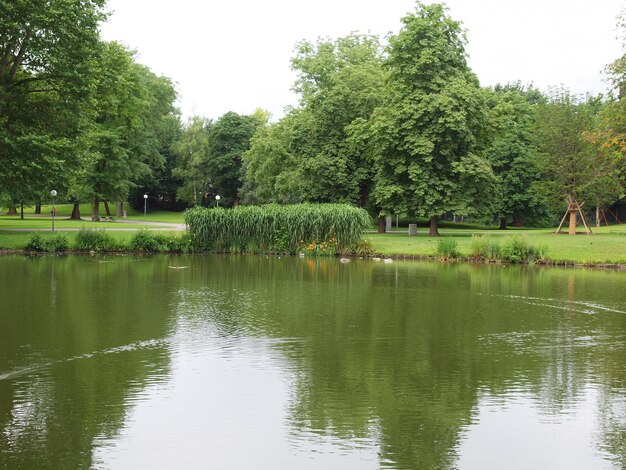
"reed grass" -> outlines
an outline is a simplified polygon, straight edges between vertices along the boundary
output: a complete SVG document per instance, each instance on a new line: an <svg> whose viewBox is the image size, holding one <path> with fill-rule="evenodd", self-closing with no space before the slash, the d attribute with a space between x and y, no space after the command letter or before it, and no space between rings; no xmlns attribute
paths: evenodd
<svg viewBox="0 0 626 470"><path fill-rule="evenodd" d="M194 248L199 251L238 252L247 252L251 249L257 252L272 253L296 253L311 245L319 245L325 242L333 245L333 250L325 250L330 254L342 252L361 240L364 232L371 224L371 219L365 210L344 204L300 204L283 206L276 204L259 206L239 206L232 209L218 208L192 208L185 213L185 220Z"/></svg>

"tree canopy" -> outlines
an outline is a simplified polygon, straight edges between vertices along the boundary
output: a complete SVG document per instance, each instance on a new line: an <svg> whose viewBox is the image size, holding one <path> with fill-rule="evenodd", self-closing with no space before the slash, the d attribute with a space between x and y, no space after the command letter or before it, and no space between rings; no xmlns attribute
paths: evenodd
<svg viewBox="0 0 626 470"><path fill-rule="evenodd" d="M467 65L464 33L460 24L449 17L443 4L425 5L418 3L415 12L403 18L403 26L399 34L391 38L386 63L389 74L384 93L383 103L374 113L369 127L373 144L370 156L376 170L376 180L373 194L382 214L403 213L431 218L431 235L437 235L437 217L447 211L463 214L475 213L490 202L495 180L490 165L481 153L487 142L488 130L488 111L484 95L476 77Z"/></svg>

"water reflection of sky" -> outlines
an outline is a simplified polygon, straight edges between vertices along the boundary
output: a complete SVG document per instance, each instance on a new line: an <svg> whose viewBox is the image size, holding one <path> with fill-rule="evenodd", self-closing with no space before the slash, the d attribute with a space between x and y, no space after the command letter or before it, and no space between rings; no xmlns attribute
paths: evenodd
<svg viewBox="0 0 626 470"><path fill-rule="evenodd" d="M583 394L571 408L558 413L545 413L536 397L522 391L509 393L506 397L488 395L481 397L473 423L464 430L459 448L458 468L470 470L493 469L521 470L536 469L565 470L596 470L617 468L610 463L610 454L598 450L599 423L597 417L598 390L590 386L585 389Z"/></svg>
<svg viewBox="0 0 626 470"><path fill-rule="evenodd" d="M352 442L311 431L290 429L289 407L294 381L292 367L276 350L277 341L239 337L234 345L232 339L221 337L209 328L204 329L203 346L199 345L198 330L189 336L181 336L182 326L172 344L172 374L166 382L148 387L137 397L124 427L113 440L100 439L94 451L94 465L98 468L116 469L139 468L210 468L234 469L255 468L281 469L358 468L379 468L379 449L375 440L356 439Z"/></svg>

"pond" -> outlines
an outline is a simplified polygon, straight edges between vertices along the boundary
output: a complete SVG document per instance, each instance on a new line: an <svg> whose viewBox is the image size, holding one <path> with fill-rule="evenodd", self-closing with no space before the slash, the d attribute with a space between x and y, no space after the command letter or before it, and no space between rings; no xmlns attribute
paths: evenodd
<svg viewBox="0 0 626 470"><path fill-rule="evenodd" d="M1 257L0 265L0 468L90 468L103 469L156 468L283 469L619 469L626 468L626 272L506 266L355 260L344 264L335 259L216 256Z"/></svg>

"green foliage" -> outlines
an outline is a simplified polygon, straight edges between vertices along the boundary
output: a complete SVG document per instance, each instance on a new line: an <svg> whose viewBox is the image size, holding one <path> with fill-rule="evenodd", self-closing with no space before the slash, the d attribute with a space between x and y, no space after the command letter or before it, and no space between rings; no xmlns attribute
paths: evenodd
<svg viewBox="0 0 626 470"><path fill-rule="evenodd" d="M67 236L61 233L51 238L45 238L42 234L35 232L30 236L28 241L24 247L25 251L44 252L66 252L69 248L69 242Z"/></svg>
<svg viewBox="0 0 626 470"><path fill-rule="evenodd" d="M534 185L542 178L537 164L537 150L533 137L533 127L535 123L537 104L545 100L540 92L530 87L524 87L519 82L505 86L497 86L489 92L488 102L491 112L492 125L495 131L495 138L485 150L485 154L498 178L495 206L496 215L505 223L512 220L515 226L536 223L538 217L545 217L544 199Z"/></svg>
<svg viewBox="0 0 626 470"><path fill-rule="evenodd" d="M43 252L49 251L48 245L48 241L39 233L33 233L30 237L27 243L24 248L26 251Z"/></svg>
<svg viewBox="0 0 626 470"><path fill-rule="evenodd" d="M300 95L300 107L292 110L279 122L262 129L253 139L251 148L245 155L245 201L282 202L339 202L366 205L373 180L373 169L365 159L365 141L362 137L362 123L369 119L376 106L381 103L382 91L386 73L382 66L383 53L378 38L367 35L353 34L336 40L321 39L315 42L303 41L296 46L296 55L292 60L292 66L298 75L294 88Z"/></svg>
<svg viewBox="0 0 626 470"><path fill-rule="evenodd" d="M357 242L352 244L347 252L343 252L340 254L350 255L354 255L362 257L367 256L373 255L375 251L374 250L371 240L367 239L362 239Z"/></svg>
<svg viewBox="0 0 626 470"><path fill-rule="evenodd" d="M601 127L596 127L597 114L601 104L599 98L588 97L584 100L563 89L554 89L545 103L541 103L537 109L537 121L535 135L540 152L536 162L544 175L537 185L553 207L562 209L568 197L574 197L580 202L589 201L589 205L596 204L610 204L620 197L621 189L616 165L622 161L623 155L620 153L619 162L591 143L596 142L602 146Z"/></svg>
<svg viewBox="0 0 626 470"><path fill-rule="evenodd" d="M77 161L84 147L81 133L90 117L90 101L93 96L93 69L99 49L99 24L104 18L104 0L50 0L45 2L27 1L0 1L0 188L9 194L14 203L36 201L53 187L60 191L67 186L69 176L80 166Z"/></svg>
<svg viewBox="0 0 626 470"><path fill-rule="evenodd" d="M99 252L104 251L112 251L118 248L113 237L103 229L91 229L83 228L78 233L74 242L73 248L79 251L95 251Z"/></svg>
<svg viewBox="0 0 626 470"><path fill-rule="evenodd" d="M501 248L499 242L487 236L472 236L471 249L471 256L477 258L490 261L495 260L501 260Z"/></svg>
<svg viewBox="0 0 626 470"><path fill-rule="evenodd" d="M61 233L48 240L48 251L57 252L64 252L68 250L70 246L69 241L67 237L64 233Z"/></svg>
<svg viewBox="0 0 626 470"><path fill-rule="evenodd" d="M242 185L241 179L242 173L242 161L243 155L250 147L251 139L256 132L258 127L265 123L260 120L264 118L259 114L248 116L240 115L233 112L228 112L222 116L212 125L208 129L208 159L206 163L206 170L211 179L211 196L218 193L222 199L222 204L232 207L238 200L238 191Z"/></svg>
<svg viewBox="0 0 626 470"><path fill-rule="evenodd" d="M129 243L128 248L133 251L160 252L169 251L170 247L167 239L165 236L152 232L147 229L141 229L134 233Z"/></svg>
<svg viewBox="0 0 626 470"><path fill-rule="evenodd" d="M489 261L501 261L513 263L528 263L549 261L548 254L548 247L545 245L533 246L522 236L515 235L510 237L506 236L502 242L496 240L488 236L473 236L471 244L471 257Z"/></svg>
<svg viewBox="0 0 626 470"><path fill-rule="evenodd" d="M457 241L452 238L444 237L437 239L435 250L435 256L444 259L453 259L457 258L461 255L458 250L458 245Z"/></svg>
<svg viewBox="0 0 626 470"><path fill-rule="evenodd" d="M177 94L170 80L156 75L146 67L135 62L134 54L118 43L103 43L95 75L96 87L93 109L94 117L87 134L88 150L81 176L72 188L73 195L82 198L110 200L125 199L132 188L152 175L154 169L163 167L165 160L163 155L165 143L164 138L168 135L171 118L177 114L173 104Z"/></svg>
<svg viewBox="0 0 626 470"><path fill-rule="evenodd" d="M489 123L485 95L466 61L464 34L460 24L449 17L444 6L438 4L426 5L418 2L416 11L403 18L403 26L399 34L390 39L386 64L389 73L382 104L373 114L368 127L370 145L369 152L376 171L376 181L373 195L382 213L401 213L432 218L449 211L462 215L473 215L491 210L495 181L490 165L480 154L488 141Z"/></svg>
<svg viewBox="0 0 626 470"><path fill-rule="evenodd" d="M526 240L518 236L513 236L511 237L506 237L502 245L501 254L502 260L514 263L523 263L528 262L533 251L531 247L528 244Z"/></svg>
<svg viewBox="0 0 626 470"><path fill-rule="evenodd" d="M200 204L210 194L211 179L206 169L206 163L208 159L208 139L207 135L210 121L194 116L183 128L180 136L172 145L172 151L177 159L176 167L173 171L174 176L178 177L182 182L176 192L178 199L194 205Z"/></svg>
<svg viewBox="0 0 626 470"><path fill-rule="evenodd" d="M232 209L216 208L192 208L186 212L185 218L194 249L202 251L228 251L241 252L246 251L294 253L301 247L313 244L317 245L326 242L325 253L330 254L329 244L333 244L333 254L346 249L361 239L363 233L372 223L365 210L342 204L303 204L284 206L271 204L262 206L238 206Z"/></svg>

